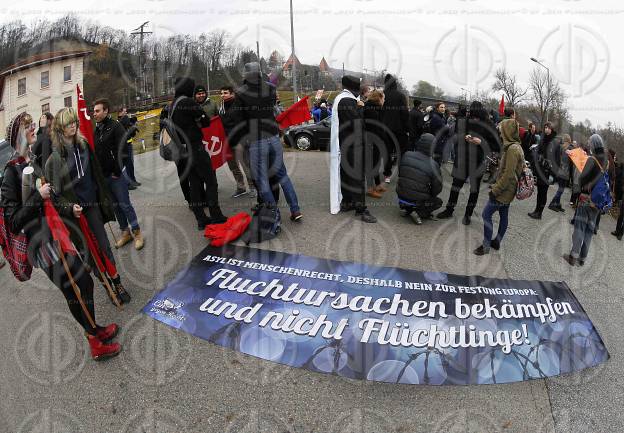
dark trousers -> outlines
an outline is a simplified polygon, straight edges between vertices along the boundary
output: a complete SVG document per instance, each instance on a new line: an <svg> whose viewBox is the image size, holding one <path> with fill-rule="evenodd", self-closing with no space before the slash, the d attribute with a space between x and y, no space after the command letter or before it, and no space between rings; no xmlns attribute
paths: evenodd
<svg viewBox="0 0 624 433"><path fill-rule="evenodd" d="M341 142L341 158L340 171L341 181L342 203L346 205L353 205L358 213L366 210L365 199L364 146L351 144L343 145Z"/></svg>
<svg viewBox="0 0 624 433"><path fill-rule="evenodd" d="M180 159L176 164L177 171L180 185L183 195L185 199L190 205L191 201L190 190L190 184L188 176L188 168L187 159Z"/></svg>
<svg viewBox="0 0 624 433"><path fill-rule="evenodd" d="M537 199L535 211L540 214L542 213L546 205L547 200L547 196L549 185L548 183L545 183L538 180L537 185Z"/></svg>
<svg viewBox="0 0 624 433"><path fill-rule="evenodd" d="M188 173L188 178L190 186L190 207L199 223L206 218L203 208L204 206L208 207L211 216L216 218L222 216L218 200L218 188L216 176L209 159L204 158L193 162Z"/></svg>
<svg viewBox="0 0 624 433"><path fill-rule="evenodd" d="M390 131L386 136L385 143L385 154L383 155L384 163L384 176L390 177L392 173L392 167L399 155L401 155L409 149L409 138L407 133L394 132Z"/></svg>
<svg viewBox="0 0 624 433"><path fill-rule="evenodd" d="M561 198L565 190L565 188L567 184L567 180L563 179L557 179L558 188L557 191L553 197L551 201L551 205L560 206L560 204Z"/></svg>
<svg viewBox="0 0 624 433"><path fill-rule="evenodd" d="M131 142L128 142L126 146L126 157L123 162L125 169L125 174L128 180L132 182L136 182L134 167L134 157L133 146Z"/></svg>
<svg viewBox="0 0 624 433"><path fill-rule="evenodd" d="M475 178L469 177L468 179L470 186L470 193L466 207L465 214L467 216L471 216L477 204L482 177ZM466 179L453 178L453 181L448 202L446 208L452 212L456 206L459 194L465 183Z"/></svg>
<svg viewBox="0 0 624 433"><path fill-rule="evenodd" d="M100 249L108 258L115 265L115 259L113 255L109 240L106 233L105 228L99 209L93 205L89 207L83 207L83 213L87 220L89 228L93 233L98 243ZM94 264L91 259L92 267Z"/></svg>
<svg viewBox="0 0 624 433"><path fill-rule="evenodd" d="M93 335L96 331L90 324L78 300L63 266L60 260L56 263L48 268L43 269L48 277L61 291L65 297L70 311L75 320L80 324L87 333ZM94 285L91 277L77 257L72 255L67 255L66 259L68 263L70 271L77 285L80 290L81 296L92 318L95 321L93 289Z"/></svg>
<svg viewBox="0 0 624 433"><path fill-rule="evenodd" d="M619 214L619 215L616 226L616 235L619 236L623 236L624 234L624 200L622 200L620 205Z"/></svg>

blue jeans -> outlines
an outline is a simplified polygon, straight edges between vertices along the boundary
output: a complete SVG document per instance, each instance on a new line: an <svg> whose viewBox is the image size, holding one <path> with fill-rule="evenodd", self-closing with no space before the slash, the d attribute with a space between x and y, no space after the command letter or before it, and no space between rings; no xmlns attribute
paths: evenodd
<svg viewBox="0 0 624 433"><path fill-rule="evenodd" d="M560 201L563 194L565 190L566 182L565 180L559 179L557 180L558 184L558 189L553 198L551 202L551 205L560 205Z"/></svg>
<svg viewBox="0 0 624 433"><path fill-rule="evenodd" d="M596 225L599 214L599 212L596 208L592 208L587 202L579 203L574 218L574 231L572 237L572 247L570 256L576 259L585 260L587 256Z"/></svg>
<svg viewBox="0 0 624 433"><path fill-rule="evenodd" d="M283 149L278 135L250 143L249 148L249 155L251 172L261 198L264 203L275 205L275 199L270 187L269 178L274 177L281 187L283 191L290 208L291 213L296 212L300 210L295 189L288 175L283 159Z"/></svg>
<svg viewBox="0 0 624 433"><path fill-rule="evenodd" d="M121 230L126 230L130 226L134 230L139 229L138 220L134 209L130 201L128 187L128 183L126 179L123 175L115 179L111 175L106 179L109 189L112 194L115 215Z"/></svg>
<svg viewBox="0 0 624 433"><path fill-rule="evenodd" d="M484 233L483 248L489 249L492 238L491 238L493 231L493 225L492 218L494 213L498 211L500 218L498 232L495 239L500 243L505 235L508 225L508 220L509 204L505 204L495 201L490 198L487 203L482 213L482 217L484 222Z"/></svg>

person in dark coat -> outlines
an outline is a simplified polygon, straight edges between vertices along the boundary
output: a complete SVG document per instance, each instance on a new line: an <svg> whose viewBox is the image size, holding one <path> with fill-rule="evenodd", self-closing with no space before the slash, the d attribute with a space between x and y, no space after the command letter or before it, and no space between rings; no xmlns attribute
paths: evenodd
<svg viewBox="0 0 624 433"><path fill-rule="evenodd" d="M530 162L531 160L532 147L538 144L536 126L531 122L529 122L526 130L524 134L521 138L521 142L523 151L525 156Z"/></svg>
<svg viewBox="0 0 624 433"><path fill-rule="evenodd" d="M404 154L401 160L399 170L399 178L397 186L397 193L401 207L409 213L413 211L417 213L416 224L422 224L421 218L430 218L433 211L441 207L443 203L438 196L442 190L442 177L439 164L432 159L431 155L435 142L435 138L432 134L423 133L416 144L415 151L409 151Z"/></svg>
<svg viewBox="0 0 624 433"><path fill-rule="evenodd" d="M572 237L572 243L571 252L563 256L564 260L572 266L578 265L583 266L587 257L592 238L595 233L598 216L600 215L600 210L595 207L591 200L591 194L593 189L597 182L601 179L603 172L608 170L608 158L602 138L597 134L593 134L589 139L589 144L592 150L592 154L587 161L579 178L580 192L578 204L574 218L574 229Z"/></svg>
<svg viewBox="0 0 624 433"><path fill-rule="evenodd" d="M381 198L383 194L387 189L381 181L380 174L380 166L383 155L387 156L384 137L387 131L383 123L383 114L384 94L380 91L374 90L369 93L366 103L364 103L363 112L366 146L366 152L365 156L366 168L367 195L374 198Z"/></svg>
<svg viewBox="0 0 624 433"><path fill-rule="evenodd" d="M436 145L433 151L433 159L441 165L442 164L443 156L449 134L449 130L447 125L447 121L445 117L446 109L446 105L442 102L435 103L434 109L430 114L430 119L429 123L430 125L429 132L435 137Z"/></svg>
<svg viewBox="0 0 624 433"><path fill-rule="evenodd" d="M455 156L452 173L453 181L446 209L436 217L443 219L452 217L461 189L468 180L470 187L470 193L462 222L466 225L470 224L472 214L477 204L481 182L485 169L485 156L492 152L498 152L500 148L499 136L494 126L490 121L487 113L480 102L472 101L470 108L470 118L466 119L465 107L459 108L453 136L455 151Z"/></svg>
<svg viewBox="0 0 624 433"><path fill-rule="evenodd" d="M566 152L572 149L572 141L569 134L564 134L562 140L557 148L553 148L553 159L556 164L553 164L553 174L558 184L558 188L548 207L551 210L558 212L565 212L561 204L561 199L569 180L569 176L571 162Z"/></svg>
<svg viewBox="0 0 624 433"><path fill-rule="evenodd" d="M409 127L409 114L406 96L398 89L397 78L388 73L384 78L384 93L385 97L383 115L383 122L386 126L388 130L386 141L387 157L384 163L384 175L386 178L386 183L389 183L392 172L392 155L398 153L402 154L409 149L409 139L408 135Z"/></svg>
<svg viewBox="0 0 624 433"><path fill-rule="evenodd" d="M77 255L66 253L62 261L57 244L54 240L46 219L44 209L44 201L49 200L58 211L60 217L69 219L77 216L74 209L59 205L51 184L43 182L43 175L38 165L32 163L30 148L35 142L34 126L31 116L24 112L14 118L7 127L6 138L14 153L6 168L1 188L0 201L6 230L15 236L23 231L28 240L27 249L28 259L31 265L42 270L53 284L63 293L72 316L85 332L91 351L92 359L99 360L115 356L121 352L120 343L109 343L119 329L115 323L104 327L97 325L95 313L93 290L93 281L86 267ZM24 188L25 169L33 169L30 188ZM80 294L80 299L73 287L75 283ZM81 298L84 303L84 310L79 302ZM62 351L63 347L57 346L55 350Z"/></svg>
<svg viewBox="0 0 624 433"><path fill-rule="evenodd" d="M415 149L416 144L423 133L424 123L424 114L419 107L423 104L420 100L413 100L413 107L409 113L409 138L410 146Z"/></svg>
<svg viewBox="0 0 624 433"><path fill-rule="evenodd" d="M561 146L561 140L557 137L557 133L550 122L545 122L543 130L543 137L537 146L533 147L531 157L532 169L537 181L537 198L535 210L527 215L534 219L541 219L547 200L548 189L550 185L550 177L553 173L553 169L557 172L561 164L557 159Z"/></svg>
<svg viewBox="0 0 624 433"><path fill-rule="evenodd" d="M619 214L616 226L616 230L611 233L614 236L620 241L624 235L624 171L624 167L623 163L619 162L619 164L615 158L616 163L614 185L615 183L614 193L616 203L619 203Z"/></svg>
<svg viewBox="0 0 624 433"><path fill-rule="evenodd" d="M209 126L210 122L204 111L194 98L194 92L195 84L194 80L188 77L178 77L175 82L175 100L180 99L171 117L182 142L186 144L188 153L185 170L188 176L190 189L190 207L197 221L198 230L204 230L206 225L224 223L227 219L223 214L219 205L216 176L213 169L210 156L204 147L201 128ZM207 217L203 208L205 204L209 208L210 218Z"/></svg>
<svg viewBox="0 0 624 433"><path fill-rule="evenodd" d="M138 131L138 127L136 125L137 121L136 117L132 118L128 115L126 107L122 107L118 114L118 120L125 129L126 131L125 137L126 141L125 149L121 149L122 153L121 158L125 168L125 175L127 178L130 191L135 189L142 184L136 180L134 168L134 159L133 140Z"/></svg>
<svg viewBox="0 0 624 433"><path fill-rule="evenodd" d="M49 111L41 115L39 122L39 129L37 130L36 141L32 148L32 152L35 158L33 158L33 163L38 165L41 171L43 171L44 166L52 151L51 132L52 124L54 117Z"/></svg>

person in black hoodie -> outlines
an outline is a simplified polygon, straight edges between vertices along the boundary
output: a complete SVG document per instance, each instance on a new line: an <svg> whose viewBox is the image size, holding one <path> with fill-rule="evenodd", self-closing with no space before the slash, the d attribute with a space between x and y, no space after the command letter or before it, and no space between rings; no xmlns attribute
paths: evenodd
<svg viewBox="0 0 624 433"><path fill-rule="evenodd" d="M470 187L470 193L462 222L465 226L470 224L472 215L477 203L482 179L485 169L485 156L492 152L498 152L500 148L499 138L495 128L491 122L487 113L480 102L472 101L470 108L470 116L467 120L465 107L459 107L453 137L455 149L455 156L452 173L453 181L446 209L436 217L443 219L452 217L462 187L468 179Z"/></svg>
<svg viewBox="0 0 624 433"><path fill-rule="evenodd" d="M212 166L210 156L204 147L201 128L209 126L210 121L201 107L194 99L194 92L195 84L194 80L188 77L178 77L175 82L175 91L174 100L179 100L171 118L180 139L182 143L186 144L187 153L185 170L188 177L190 189L190 207L197 221L198 230L204 230L206 225L224 223L227 219L223 214L219 205L216 176ZM209 208L210 218L207 217L203 208L205 204Z"/></svg>
<svg viewBox="0 0 624 433"><path fill-rule="evenodd" d="M297 222L304 217L300 210L296 192L287 172L283 159L283 149L279 136L280 130L275 118L277 99L277 93L274 85L266 81L258 62L245 63L245 67L243 85L236 90L236 96L233 109L239 113L242 124L242 133L249 143L249 155L251 172L258 191L259 200L267 206L276 206L276 200L271 188L270 178L277 180L283 191L291 213L290 220Z"/></svg>
<svg viewBox="0 0 624 433"><path fill-rule="evenodd" d="M535 210L527 215L534 219L541 219L543 211L546 205L547 201L548 190L550 185L550 178L554 168L557 172L560 167L560 163L557 159L558 151L561 147L560 141L555 130L550 122L545 122L543 130L543 136L540 143L534 147L531 153L531 160L533 172L537 181L537 198Z"/></svg>
<svg viewBox="0 0 624 433"><path fill-rule="evenodd" d="M381 155L386 151L384 138L386 130L382 122L383 116L384 95L381 91L373 90L369 94L363 108L363 114L365 133L366 146L365 153L367 191L367 195L374 198L381 198L383 193L388 189L381 183L380 170Z"/></svg>
<svg viewBox="0 0 624 433"><path fill-rule="evenodd" d="M433 211L441 207L443 202L438 196L442 190L442 177L439 164L431 158L436 139L432 134L424 133L420 137L415 147L416 151L409 151L404 154L401 160L399 170L399 178L397 186L397 193L401 207L407 210L408 214L412 211L417 212L416 224L422 224L421 218L430 218Z"/></svg>
<svg viewBox="0 0 624 433"><path fill-rule="evenodd" d="M406 96L398 89L397 78L388 73L384 78L384 93L385 99L383 108L383 122L386 126L388 130L386 142L387 157L384 163L384 175L386 178L386 183L389 183L392 172L392 155L398 152L401 154L409 150L409 139L408 135L409 127L409 114L407 100ZM398 144L398 150L394 147Z"/></svg>
<svg viewBox="0 0 624 433"><path fill-rule="evenodd" d="M595 233L598 216L600 215L600 210L593 205L591 198L592 190L609 166L607 153L605 149L603 139L597 134L593 134L589 139L590 146L593 150L592 156L589 157L582 172L579 177L580 193L574 219L574 229L572 237L572 246L570 254L563 255L564 260L572 266L578 265L583 266L587 257L592 238Z"/></svg>
<svg viewBox="0 0 624 433"><path fill-rule="evenodd" d="M614 236L620 241L624 235L624 166L622 163L616 163L615 173L615 177L614 181L615 185L614 191L615 193L615 201L619 203L619 214L616 226L616 230L611 233Z"/></svg>

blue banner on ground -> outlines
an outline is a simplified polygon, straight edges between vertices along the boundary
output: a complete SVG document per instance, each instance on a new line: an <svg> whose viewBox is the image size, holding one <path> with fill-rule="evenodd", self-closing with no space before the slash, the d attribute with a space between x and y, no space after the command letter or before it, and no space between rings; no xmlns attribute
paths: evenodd
<svg viewBox="0 0 624 433"><path fill-rule="evenodd" d="M504 383L553 376L592 367L609 359L609 354L600 336L578 301L565 283L508 280L380 267L228 245L223 248L207 247L172 281L144 307L144 313L164 323L216 344L270 361L350 378L397 383L443 385Z"/></svg>

